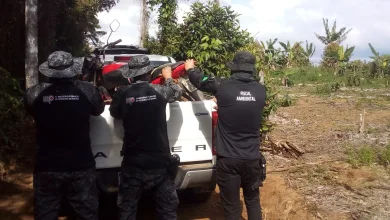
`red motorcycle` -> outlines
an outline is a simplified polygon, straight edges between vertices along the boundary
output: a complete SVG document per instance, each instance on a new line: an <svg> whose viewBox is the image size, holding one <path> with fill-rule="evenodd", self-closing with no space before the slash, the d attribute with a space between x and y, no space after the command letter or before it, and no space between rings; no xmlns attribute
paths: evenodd
<svg viewBox="0 0 390 220"><path fill-rule="evenodd" d="M132 56L114 56L114 61L105 64L105 51L107 48L111 48L122 41L121 39L110 43L107 42L113 32L117 30L119 26L119 22L115 19L110 26L111 31L106 44L101 48L97 48L93 51L94 56L85 57L82 78L84 80L92 83L99 88L102 97L105 102L110 102L113 95L117 87L130 85L131 83L126 75L128 72L128 61ZM167 66L171 66L172 70L172 78L180 85L183 90L183 97L189 101L200 101L204 99L204 96L202 92L197 90L188 80L184 66L184 61L171 63L155 66L155 69L151 73L152 77L151 82L153 84L163 84L164 80L161 76L162 69ZM118 22L118 27L114 27L114 22Z"/></svg>

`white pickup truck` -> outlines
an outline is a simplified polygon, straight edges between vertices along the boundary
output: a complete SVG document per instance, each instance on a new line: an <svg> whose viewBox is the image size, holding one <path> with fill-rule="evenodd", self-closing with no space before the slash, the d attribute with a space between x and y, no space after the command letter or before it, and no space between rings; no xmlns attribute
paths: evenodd
<svg viewBox="0 0 390 220"><path fill-rule="evenodd" d="M177 154L180 156L181 164L175 180L176 187L179 193L185 190L194 193L193 200L200 201L207 199L214 190L216 185L215 172L216 158L214 144L214 130L216 123L217 113L214 109L215 102L208 100L203 101L196 101L176 102L167 104L166 112L168 133L170 150L172 154ZM123 157L121 153L124 133L123 128L122 121L112 118L109 111L109 105L106 105L105 110L100 116L92 116L90 120L90 130L91 144L96 163L97 173L97 185L100 193L116 193L118 190L118 178Z"/></svg>

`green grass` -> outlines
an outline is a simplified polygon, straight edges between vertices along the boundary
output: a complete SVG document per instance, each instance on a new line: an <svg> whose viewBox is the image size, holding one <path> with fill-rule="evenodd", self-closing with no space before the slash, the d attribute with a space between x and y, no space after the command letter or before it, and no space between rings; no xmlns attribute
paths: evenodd
<svg viewBox="0 0 390 220"><path fill-rule="evenodd" d="M315 93L319 95L328 95L334 92L336 92L340 89L341 85L338 83L324 83L326 84L317 85L315 89Z"/></svg>
<svg viewBox="0 0 390 220"><path fill-rule="evenodd" d="M385 149L380 152L379 157L379 163L382 165L386 166L386 167L390 165L390 145L388 145Z"/></svg>
<svg viewBox="0 0 390 220"><path fill-rule="evenodd" d="M322 67L305 67L303 68L290 68L282 70L275 71L271 73L271 77L275 77L281 79L274 82L281 84L280 83L283 76L288 76L291 87L292 86L300 84L306 85L309 84L333 84L337 83L341 86L362 88L363 89L372 88L376 89L385 88L390 88L390 77L380 78L378 79L365 76L361 73L357 75L360 81L360 86L352 85L348 82L348 78L354 74L348 71L344 76L335 76L333 71L329 69ZM321 94L326 94L332 91L323 88L319 88Z"/></svg>
<svg viewBox="0 0 390 220"><path fill-rule="evenodd" d="M348 163L349 163L355 168L357 168L363 166L370 166L374 164L379 164L387 167L390 163L390 145L383 149L384 148L378 148L373 146L365 145L364 146L357 148L348 147L346 152L348 156Z"/></svg>
<svg viewBox="0 0 390 220"><path fill-rule="evenodd" d="M282 96L284 97L279 98L279 105L282 107L287 107L292 105L293 104L293 100L292 99L288 93L286 93Z"/></svg>
<svg viewBox="0 0 390 220"><path fill-rule="evenodd" d="M366 77L361 80L361 84L359 87L363 89L367 89L372 88L377 89L390 88L390 78L374 79Z"/></svg>
<svg viewBox="0 0 390 220"><path fill-rule="evenodd" d="M338 79L331 72L323 68L319 67L309 67L305 68L291 68L284 71L284 72L294 84L309 84L307 83L313 84L329 82L334 82Z"/></svg>

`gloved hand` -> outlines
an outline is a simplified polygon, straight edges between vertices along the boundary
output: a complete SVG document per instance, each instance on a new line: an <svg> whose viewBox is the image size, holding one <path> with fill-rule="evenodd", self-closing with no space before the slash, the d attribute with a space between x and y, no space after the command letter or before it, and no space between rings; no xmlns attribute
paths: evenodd
<svg viewBox="0 0 390 220"><path fill-rule="evenodd" d="M192 68L195 68L195 61L192 59L187 59L185 63L185 70L187 71Z"/></svg>
<svg viewBox="0 0 390 220"><path fill-rule="evenodd" d="M165 67L162 69L162 74L161 74L164 79L167 79L172 78L172 68L169 66Z"/></svg>

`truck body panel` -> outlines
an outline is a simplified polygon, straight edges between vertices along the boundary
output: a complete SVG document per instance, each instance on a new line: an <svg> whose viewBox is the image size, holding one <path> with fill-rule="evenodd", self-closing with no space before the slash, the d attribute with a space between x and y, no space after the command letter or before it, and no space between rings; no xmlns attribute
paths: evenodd
<svg viewBox="0 0 390 220"><path fill-rule="evenodd" d="M168 103L166 108L168 136L169 140L170 150L172 154L174 153L180 156L181 163L185 164L193 162L200 162L213 161L212 148L212 114L214 102L206 100L205 101L187 102L180 102ZM103 113L99 116L91 116L90 125L90 134L92 151L94 155L97 169L113 168L120 167L123 158L121 154L124 133L123 128L122 121L113 118L110 114L109 109L109 105L106 105Z"/></svg>

